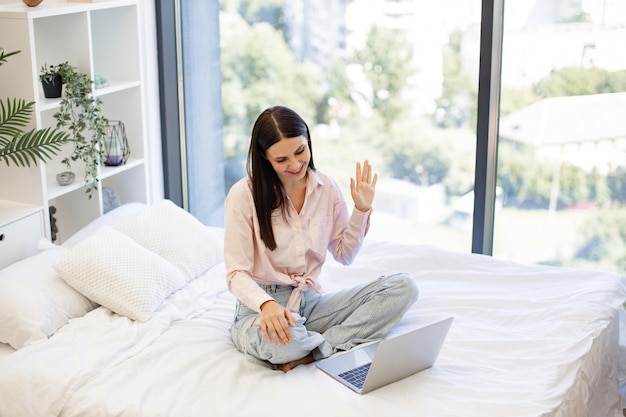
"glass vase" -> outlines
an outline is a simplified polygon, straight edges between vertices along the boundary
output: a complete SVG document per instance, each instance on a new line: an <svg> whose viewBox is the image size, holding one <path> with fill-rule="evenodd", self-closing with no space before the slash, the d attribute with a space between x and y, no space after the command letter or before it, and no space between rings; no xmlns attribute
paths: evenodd
<svg viewBox="0 0 626 417"><path fill-rule="evenodd" d="M110 120L106 125L106 132L103 141L103 147L105 159L104 164L108 166L116 166L125 164L130 154L130 151L126 134L124 123L118 120Z"/></svg>

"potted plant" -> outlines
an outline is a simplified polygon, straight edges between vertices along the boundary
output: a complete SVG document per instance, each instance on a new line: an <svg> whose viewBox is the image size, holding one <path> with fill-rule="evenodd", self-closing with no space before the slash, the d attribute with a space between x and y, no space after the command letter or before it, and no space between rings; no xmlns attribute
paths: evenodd
<svg viewBox="0 0 626 417"><path fill-rule="evenodd" d="M0 158L8 167L12 164L22 167L31 167L31 162L35 165L40 161L48 160L61 151L61 145L69 141L69 134L59 129L48 128L44 129L33 129L27 132L23 131L31 119L35 103L16 98L6 98L4 102L0 100ZM22 51L13 51L6 54L0 46L0 65L5 63L7 57L20 53Z"/></svg>
<svg viewBox="0 0 626 417"><path fill-rule="evenodd" d="M98 168L105 160L103 141L105 136L108 119L101 115L101 100L93 96L93 81L85 74L78 72L76 68L66 62L59 65L64 87L64 93L60 102L59 111L53 115L57 122L56 127L65 129L70 135L70 141L74 143L74 149L71 155L62 160L71 173L71 162L81 160L85 166L85 174L84 183L89 199L98 186Z"/></svg>
<svg viewBox="0 0 626 417"><path fill-rule="evenodd" d="M63 78L68 76L71 70L71 67L68 62L64 62L56 65L50 65L44 64L41 69L39 77L43 90L45 98L59 98L62 94Z"/></svg>

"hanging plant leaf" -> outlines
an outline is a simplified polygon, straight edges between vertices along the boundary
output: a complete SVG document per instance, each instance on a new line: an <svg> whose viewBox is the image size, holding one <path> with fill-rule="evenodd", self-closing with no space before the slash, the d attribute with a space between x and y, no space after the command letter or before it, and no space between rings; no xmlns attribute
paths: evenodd
<svg viewBox="0 0 626 417"><path fill-rule="evenodd" d="M93 96L93 81L85 74L79 72L69 64L64 63L64 71L62 75L65 91L58 110L53 116L57 122L56 127L65 129L70 134L70 140L75 145L72 154L68 157L64 158L62 162L71 170L71 163L81 160L85 166L84 186L89 198L92 198L93 192L98 189L98 167L106 161L102 144L108 119L101 115L101 100Z"/></svg>

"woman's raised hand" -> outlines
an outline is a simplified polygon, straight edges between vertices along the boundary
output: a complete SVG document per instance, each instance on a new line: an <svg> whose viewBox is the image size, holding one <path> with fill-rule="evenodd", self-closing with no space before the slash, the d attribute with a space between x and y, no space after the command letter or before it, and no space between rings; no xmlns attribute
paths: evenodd
<svg viewBox="0 0 626 417"><path fill-rule="evenodd" d="M365 212L371 209L375 193L375 188L377 180L377 176L376 172L372 177L372 169L367 159L363 162L363 167L361 170L361 165L358 161L356 164L356 178L350 178L350 187L352 198L357 209L363 212Z"/></svg>

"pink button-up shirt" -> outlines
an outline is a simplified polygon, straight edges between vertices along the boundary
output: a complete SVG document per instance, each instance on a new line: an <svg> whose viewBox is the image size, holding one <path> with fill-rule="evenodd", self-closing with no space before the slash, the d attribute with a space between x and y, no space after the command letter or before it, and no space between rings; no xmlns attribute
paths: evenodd
<svg viewBox="0 0 626 417"><path fill-rule="evenodd" d="M349 218L346 204L336 182L319 171L308 170L305 201L299 214L288 199L288 222L284 220L280 209L275 210L272 216L273 233L278 247L273 251L267 249L261 237L249 181L246 177L233 185L225 201L225 239L224 256L228 289L243 303L259 313L262 303L273 299L258 284L291 285L295 287L287 306L292 311L298 310L302 292L310 286L319 293L322 289L317 280L328 250L340 263L351 264L360 249L369 227L370 211L362 212L355 208Z"/></svg>

